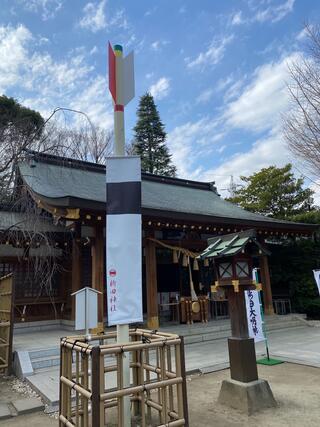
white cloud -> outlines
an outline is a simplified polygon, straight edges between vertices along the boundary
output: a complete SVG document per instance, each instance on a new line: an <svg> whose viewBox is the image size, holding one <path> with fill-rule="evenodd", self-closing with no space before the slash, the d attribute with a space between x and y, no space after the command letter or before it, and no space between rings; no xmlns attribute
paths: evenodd
<svg viewBox="0 0 320 427"><path fill-rule="evenodd" d="M215 150L220 154L227 148L227 145L224 145L220 146L220 147Z"/></svg>
<svg viewBox="0 0 320 427"><path fill-rule="evenodd" d="M157 82L150 86L149 91L154 98L158 100L160 100L164 98L169 94L170 90L170 79L166 77L161 77Z"/></svg>
<svg viewBox="0 0 320 427"><path fill-rule="evenodd" d="M78 23L79 27L89 30L95 33L101 30L109 30L116 27L117 29L128 30L130 26L129 25L124 9L113 10L111 14L110 11L107 18L106 10L107 0L102 0L99 2L90 2L85 5L83 9L83 16ZM133 34L131 37L135 37Z"/></svg>
<svg viewBox="0 0 320 427"><path fill-rule="evenodd" d="M196 99L196 103L206 103L212 98L214 93L214 89L210 88L208 88L200 93L200 94Z"/></svg>
<svg viewBox="0 0 320 427"><path fill-rule="evenodd" d="M188 68L202 67L203 68L208 65L215 65L221 61L224 55L227 45L234 39L233 35L226 36L219 39L214 39L210 44L207 51L201 53L193 60L186 58L185 60L187 64Z"/></svg>
<svg viewBox="0 0 320 427"><path fill-rule="evenodd" d="M295 0L288 0L283 3L279 5L273 5L268 7L264 9L260 9L258 10L253 18L253 21L262 22L270 21L270 22L274 23L278 22L283 19L286 15L292 12L294 6Z"/></svg>
<svg viewBox="0 0 320 427"><path fill-rule="evenodd" d="M247 176L258 171L262 168L272 165L281 166L289 162L289 155L282 137L280 130L277 129L266 137L255 142L251 148L247 151L236 153L216 168L209 169L203 172L200 178L205 181L216 181L218 189L227 188L232 174L238 183L240 175Z"/></svg>
<svg viewBox="0 0 320 427"><path fill-rule="evenodd" d="M288 63L298 58L298 54L294 54L284 58L279 62L266 64L256 69L254 73L252 82L246 86L240 96L234 101L228 104L224 117L229 125L236 128L240 128L253 131L260 131L272 128L280 120L280 114L285 111L288 106L289 100L289 95L286 86L286 82L289 78L288 69Z"/></svg>
<svg viewBox="0 0 320 427"><path fill-rule="evenodd" d="M63 0L18 0L19 3L24 9L34 13L39 13L44 21L49 19L54 18L58 11L62 8Z"/></svg>
<svg viewBox="0 0 320 427"><path fill-rule="evenodd" d="M228 87L224 94L224 101L227 102L228 102L235 98L239 96L241 92L241 90L245 82L246 76L247 75L243 75L243 77L237 80L232 84Z"/></svg>
<svg viewBox="0 0 320 427"><path fill-rule="evenodd" d="M76 96L72 99L70 104L72 108L78 110L85 111L87 115L91 118L94 123L98 123L102 127L110 129L113 127L113 113L111 109L106 109L106 104L108 100L110 105L110 98L105 95L109 93L108 87L107 80L104 76L96 76L95 78L91 79L88 85Z"/></svg>
<svg viewBox="0 0 320 427"><path fill-rule="evenodd" d="M300 54L296 53L275 62L269 63L257 68L250 79L250 83L243 87L235 87L236 82L230 86L232 79L226 80L226 85L221 84L223 88L227 87L227 93L230 99L232 91L234 100L225 104L225 112L216 120L208 118L193 122L189 122L174 129L168 136L169 145L180 176L207 181L216 181L219 189L228 187L231 175L239 181L239 175L248 175L270 165L282 166L292 160L282 136L281 129L281 113L288 109L289 101L286 85L289 76L288 71L288 63L298 58ZM217 152L221 155L227 147L222 138L233 128L237 128L253 132L263 131L265 136L261 137L249 148L242 143L243 149L234 154L226 160L221 159L222 163L215 167L205 166L199 166L204 159L207 166L210 155L216 162ZM217 145L218 140L222 143ZM240 86L244 85L243 80Z"/></svg>
<svg viewBox="0 0 320 427"><path fill-rule="evenodd" d="M112 110L111 101L107 89L107 82L105 77L101 75L93 75L93 67L88 64L81 49L77 53L67 54L65 58L57 61L47 53L40 53L37 49L39 45L37 40L25 26L20 25L16 27L6 27L0 26L0 56L2 60L0 64L0 92L17 98L22 104L38 110L46 117L57 106L77 109L87 113L92 121L105 127L109 127Z"/></svg>
<svg viewBox="0 0 320 427"><path fill-rule="evenodd" d="M153 15L156 11L157 10L157 6L156 6L152 7L153 8L147 10L144 14L145 17Z"/></svg>
<svg viewBox="0 0 320 427"><path fill-rule="evenodd" d="M245 22L244 21L242 14L242 11L239 11L235 13L232 16L231 25L239 25Z"/></svg>
<svg viewBox="0 0 320 427"><path fill-rule="evenodd" d="M155 42L151 43L151 49L155 51L160 51L162 47L163 47L170 43L169 42L165 40L156 40Z"/></svg>
<svg viewBox="0 0 320 427"><path fill-rule="evenodd" d="M99 52L99 50L96 45L90 50L89 54L90 52L90 55L93 55Z"/></svg>
<svg viewBox="0 0 320 427"><path fill-rule="evenodd" d="M224 134L217 131L218 123L210 118L204 118L194 122L188 122L173 129L168 135L168 144L172 155L172 159L178 170L178 176L191 179L198 179L203 172L203 168L198 166L200 157L207 158L210 153L214 151L217 142L223 138Z"/></svg>
<svg viewBox="0 0 320 427"><path fill-rule="evenodd" d="M105 14L105 10L106 0L101 0L100 3L93 3L91 2L87 3L83 9L83 13L84 15L79 22L79 26L85 29L88 29L94 33L107 27L107 23Z"/></svg>
<svg viewBox="0 0 320 427"><path fill-rule="evenodd" d="M0 93L4 92L6 88L13 85L20 80L20 68L28 61L26 47L32 38L31 32L23 25L19 25L18 27L14 28L10 26L6 27L2 26L0 28L0 55L1 59L0 64Z"/></svg>
<svg viewBox="0 0 320 427"><path fill-rule="evenodd" d="M300 41L306 39L308 35L308 31L306 27L304 28L297 34L296 39ZM311 24L310 29L314 28L313 27Z"/></svg>

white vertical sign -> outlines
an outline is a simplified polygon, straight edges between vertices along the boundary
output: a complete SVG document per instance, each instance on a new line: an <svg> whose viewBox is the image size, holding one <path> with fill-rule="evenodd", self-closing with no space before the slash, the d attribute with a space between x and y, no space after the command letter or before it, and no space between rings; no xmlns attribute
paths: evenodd
<svg viewBox="0 0 320 427"><path fill-rule="evenodd" d="M89 330L89 329L97 327L98 321L98 313L97 306L98 294L101 294L97 290L87 287L86 287L70 295L75 296L76 300L75 305L76 312L75 321L75 330L81 330L85 329L87 335Z"/></svg>
<svg viewBox="0 0 320 427"><path fill-rule="evenodd" d="M254 290L245 291L245 296L247 317L249 337L254 338L255 342L257 342L265 340L263 329L263 323L261 313L261 304L260 304L258 291Z"/></svg>
<svg viewBox="0 0 320 427"><path fill-rule="evenodd" d="M143 321L142 306L142 266L141 247L142 243L141 226L141 167L140 158L135 156L115 157L107 159L107 172L106 176L107 200L106 239L106 258L108 322L109 325L118 325L134 323Z"/></svg>
<svg viewBox="0 0 320 427"><path fill-rule="evenodd" d="M314 277L318 288L319 294L320 296L320 270L316 269L318 270L313 270Z"/></svg>

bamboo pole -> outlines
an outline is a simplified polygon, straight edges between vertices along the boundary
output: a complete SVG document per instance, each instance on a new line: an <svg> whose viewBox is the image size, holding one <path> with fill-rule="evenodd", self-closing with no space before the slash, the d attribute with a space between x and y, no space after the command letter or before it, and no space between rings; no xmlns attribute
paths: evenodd
<svg viewBox="0 0 320 427"><path fill-rule="evenodd" d="M184 419L180 419L180 420L173 421L163 425L157 426L160 427L174 427L185 426L186 424L185 425L185 421Z"/></svg>
<svg viewBox="0 0 320 427"><path fill-rule="evenodd" d="M160 362L159 348L157 346L156 351L156 360L157 368L159 368ZM158 401L161 407L162 407L163 402L162 401L162 397L161 388L159 387L157 391L158 391ZM159 410L159 419L160 423L163 423L163 419L162 412L163 411ZM157 373L157 378L158 384L161 380L161 376L160 373ZM161 368L160 371L161 373Z"/></svg>
<svg viewBox="0 0 320 427"><path fill-rule="evenodd" d="M99 427L103 427L105 423L104 422L104 405L101 401L101 394L104 390L104 367L103 356L101 356L100 347L95 345L92 350L92 394L91 398L92 404L92 426Z"/></svg>
<svg viewBox="0 0 320 427"><path fill-rule="evenodd" d="M178 378L165 380L163 381L153 382L148 384L136 386L137 387L130 387L110 392L103 393L100 398L103 400L113 399L114 398L118 398L132 394L136 393L140 393L143 390L151 390L163 387L163 386L174 385L176 384L181 385L183 380L182 377L176 377Z"/></svg>
<svg viewBox="0 0 320 427"><path fill-rule="evenodd" d="M60 349L60 372L59 391L59 400L60 398L59 407L59 415L64 415L65 411L65 404L64 391L64 387L65 387L61 379L64 373L65 361L65 349L61 344ZM62 427L62 422L59 417L59 427Z"/></svg>
<svg viewBox="0 0 320 427"><path fill-rule="evenodd" d="M79 393L76 389L76 410L75 414L76 422L76 426L79 426ZM76 383L79 384L79 352L76 352L76 362L75 360L76 366Z"/></svg>
<svg viewBox="0 0 320 427"><path fill-rule="evenodd" d="M149 349L145 348L143 351L145 352L145 360L147 365L149 365L150 361L149 356ZM146 370L146 382L147 384L150 383L150 371L148 370ZM147 416L151 423L151 409L148 405L147 412ZM147 400L150 400L151 396L150 390L146 390Z"/></svg>
<svg viewBox="0 0 320 427"><path fill-rule="evenodd" d="M82 369L84 373L83 380L82 384L84 389L88 389L89 385L89 356L85 354L81 355L82 365ZM89 425L89 407L88 409L89 404L89 400L91 397L90 395L90 398L86 398L85 396L82 397L83 407L83 427L88 427Z"/></svg>
<svg viewBox="0 0 320 427"><path fill-rule="evenodd" d="M185 427L189 427L188 405L187 394L186 374L185 367L185 356L184 341L184 337L180 335L181 343L179 347L180 351L180 372L183 379L182 386L182 391L183 411L183 416L185 420Z"/></svg>
<svg viewBox="0 0 320 427"><path fill-rule="evenodd" d="M168 346L167 349L167 369L166 374L169 378L171 377L167 374L170 373L171 375L172 369L171 350L170 346ZM174 399L173 386L170 386L168 387L169 391L169 411L172 412L174 407ZM175 374L174 374L175 376L177 375Z"/></svg>
<svg viewBox="0 0 320 427"><path fill-rule="evenodd" d="M179 383L177 383L177 400L178 410L178 414L180 418L183 418L183 404L182 385L182 381ZM175 348L176 367L176 371L177 375L181 376L181 360L180 345L176 345Z"/></svg>
<svg viewBox="0 0 320 427"><path fill-rule="evenodd" d="M121 352L120 354L117 354L117 367L118 365L117 374L117 380L118 390L119 392L123 391L123 369L122 364L123 360ZM124 422L123 417L123 401L120 394L116 394L116 396L113 396L118 398L118 425L119 427L123 427ZM102 396L103 400L112 399L112 397L106 397Z"/></svg>
<svg viewBox="0 0 320 427"><path fill-rule="evenodd" d="M139 351L138 356L140 364L140 366L138 369L138 377L140 384L144 385L144 367L143 369L144 363L143 358L144 354L143 349ZM145 427L146 426L145 413L145 390L142 390L140 394L141 401L139 409L140 409L141 421L141 427Z"/></svg>
<svg viewBox="0 0 320 427"><path fill-rule="evenodd" d="M72 388L73 389L77 391L88 399L91 399L92 393L87 390L81 386L77 384L73 381L63 376L61 376L59 380L67 386L68 394L68 396L70 392Z"/></svg>
<svg viewBox="0 0 320 427"><path fill-rule="evenodd" d="M63 422L62 423L68 427L76 427L75 424L74 424L71 422L61 414L59 416L59 421Z"/></svg>
<svg viewBox="0 0 320 427"><path fill-rule="evenodd" d="M167 379L166 374L166 348L164 345L163 347L159 349L160 353L161 374L161 378L162 380L166 380ZM164 422L167 423L168 421L168 414L167 412L168 404L167 400L168 396L167 391L167 387L165 386L166 387L162 387L162 400L163 404L162 411Z"/></svg>

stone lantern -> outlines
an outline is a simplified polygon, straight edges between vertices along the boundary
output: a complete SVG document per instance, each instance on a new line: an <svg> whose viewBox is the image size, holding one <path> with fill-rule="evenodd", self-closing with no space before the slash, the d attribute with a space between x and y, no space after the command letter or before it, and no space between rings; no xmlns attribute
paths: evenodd
<svg viewBox="0 0 320 427"><path fill-rule="evenodd" d="M270 254L258 241L254 229L242 232L214 237L208 240L209 247L200 255L201 259L211 259L215 274L216 280L211 288L212 292L217 292L219 288L224 289L228 299L232 336L228 341L231 379L223 381L219 397L219 402L243 411L249 414L263 408L271 407L276 405L272 392L267 381L258 378L254 339L249 337L244 290L261 289L261 285L252 280L253 258Z"/></svg>

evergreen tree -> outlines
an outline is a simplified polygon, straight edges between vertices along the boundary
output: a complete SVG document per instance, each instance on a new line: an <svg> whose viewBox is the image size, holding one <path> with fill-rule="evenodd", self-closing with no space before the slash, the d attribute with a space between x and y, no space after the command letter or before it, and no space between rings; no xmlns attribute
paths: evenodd
<svg viewBox="0 0 320 427"><path fill-rule="evenodd" d="M154 101L153 96L149 93L147 93L140 98L137 114L138 119L134 131L135 131L133 149L134 153L141 157L142 169L143 171L155 174L169 176L176 176L176 168L172 163L171 156L166 145L166 134Z"/></svg>
<svg viewBox="0 0 320 427"><path fill-rule="evenodd" d="M279 168L272 166L264 168L250 176L246 177L242 176L240 177L244 184L242 188L236 190L233 197L226 199L237 204L243 208L250 211L281 219L290 219L295 215L305 213L313 209L312 189L304 188L304 182L302 178L295 178L293 173L291 164L288 164L283 167Z"/></svg>

